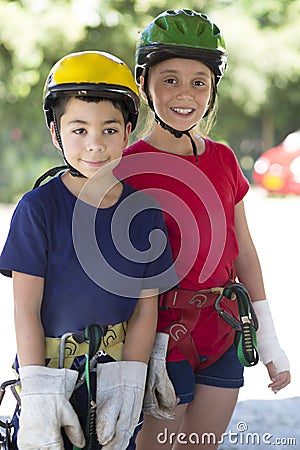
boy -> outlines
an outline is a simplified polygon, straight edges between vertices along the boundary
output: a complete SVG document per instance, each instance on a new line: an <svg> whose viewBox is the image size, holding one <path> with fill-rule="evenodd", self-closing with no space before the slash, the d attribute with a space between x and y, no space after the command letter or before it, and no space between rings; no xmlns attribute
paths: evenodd
<svg viewBox="0 0 300 450"><path fill-rule="evenodd" d="M112 171L119 162L130 133L136 125L139 107L138 91L131 72L123 62L111 55L103 52L82 52L68 55L56 63L48 76L44 91L44 111L54 145L62 151L68 170L24 195L14 212L8 237L0 259L0 269L3 274L13 277L17 350L17 362L21 383L21 410L17 444L20 450L46 447L55 449L72 448L72 444L80 448L133 449L142 404L148 360L151 352L156 330L158 289L168 289L176 282L162 214L155 201L115 178ZM73 355L71 359L66 358L68 348Z"/></svg>

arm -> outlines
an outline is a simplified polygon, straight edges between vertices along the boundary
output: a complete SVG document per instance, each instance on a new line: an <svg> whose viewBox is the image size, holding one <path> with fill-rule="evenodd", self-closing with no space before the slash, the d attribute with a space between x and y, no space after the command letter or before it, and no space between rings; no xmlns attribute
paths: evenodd
<svg viewBox="0 0 300 450"><path fill-rule="evenodd" d="M158 306L157 299L158 297L157 290L143 290L130 319L128 324L123 355L123 360L128 361L140 361L147 364L151 353L156 331Z"/></svg>
<svg viewBox="0 0 300 450"><path fill-rule="evenodd" d="M40 316L40 312L43 294L44 284L44 278L37 277L17 272L13 272L14 306L15 328L17 345L18 357L20 366L34 365L45 366L45 338Z"/></svg>
<svg viewBox="0 0 300 450"><path fill-rule="evenodd" d="M20 425L18 433L18 447L24 449L41 448L46 447L50 449L62 448L63 444L61 433L61 427L65 427L67 435L74 445L81 448L85 446L85 439L77 416L69 403L69 399L74 388L77 378L77 372L65 369L55 369L45 367L45 337L40 315L44 286L44 278L33 276L13 271L13 278L15 314L15 325L20 377L22 386L21 393L21 404ZM36 423L43 429L43 436L37 430Z"/></svg>
<svg viewBox="0 0 300 450"><path fill-rule="evenodd" d="M235 262L235 268L240 282L244 284L249 292L252 301L262 300L266 298L266 296L261 268L258 256L250 234L245 213L243 200L235 206L235 228L239 249L239 255Z"/></svg>
<svg viewBox="0 0 300 450"><path fill-rule="evenodd" d="M243 200L235 206L235 227L239 248L239 255L235 262L236 271L239 281L246 286L254 305L254 309L258 311L262 310L261 306L266 305L266 296L261 268L258 256L250 234L245 213ZM278 373L273 361L267 361L266 366L272 381L269 386L275 393L290 383L290 375L289 371L285 370ZM272 339L265 347L269 345L277 345L285 357L286 358L279 346L270 313L266 307L264 310L268 317L262 316L260 322L264 324L258 331L258 344L260 344L260 334L267 330L266 329L268 326L268 333L272 333Z"/></svg>

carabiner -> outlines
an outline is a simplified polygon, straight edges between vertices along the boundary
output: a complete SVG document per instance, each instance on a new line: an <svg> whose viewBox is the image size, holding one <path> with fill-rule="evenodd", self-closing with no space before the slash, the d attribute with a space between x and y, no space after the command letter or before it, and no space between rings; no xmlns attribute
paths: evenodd
<svg viewBox="0 0 300 450"><path fill-rule="evenodd" d="M72 332L68 332L64 334L63 334L61 338L60 339L59 358L58 368L64 368L65 349L66 342L69 337L74 335L73 334Z"/></svg>
<svg viewBox="0 0 300 450"><path fill-rule="evenodd" d="M233 328L236 330L241 331L241 326L240 322L231 315L226 311L220 307L220 303L223 299L224 297L228 299L228 297L224 295L224 290L217 298L214 305L217 312L222 319ZM236 298L232 299L233 300Z"/></svg>

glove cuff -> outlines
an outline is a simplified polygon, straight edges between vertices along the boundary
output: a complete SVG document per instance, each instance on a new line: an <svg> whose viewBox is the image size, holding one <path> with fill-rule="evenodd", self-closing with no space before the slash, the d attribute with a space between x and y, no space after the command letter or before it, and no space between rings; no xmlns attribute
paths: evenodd
<svg viewBox="0 0 300 450"><path fill-rule="evenodd" d="M77 380L78 374L76 371L68 369L58 369L41 366L24 366L19 368L19 371L22 388L21 395L22 396L38 392L39 393L44 394L42 393L58 395L59 394L64 395L68 400L73 392Z"/></svg>
<svg viewBox="0 0 300 450"><path fill-rule="evenodd" d="M112 362L100 364L97 365L97 385L101 386L101 389L110 389L117 386L125 386L139 387L144 388L146 381L147 368L147 364L142 362L136 361L120 361L118 362Z"/></svg>
<svg viewBox="0 0 300 450"><path fill-rule="evenodd" d="M151 358L164 361L166 358L167 350L168 346L169 336L167 333L157 332L155 338L151 355Z"/></svg>

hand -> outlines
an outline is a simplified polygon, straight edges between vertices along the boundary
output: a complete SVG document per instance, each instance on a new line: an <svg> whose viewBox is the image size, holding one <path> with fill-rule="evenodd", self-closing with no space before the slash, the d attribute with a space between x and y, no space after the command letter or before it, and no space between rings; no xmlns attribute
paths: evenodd
<svg viewBox="0 0 300 450"><path fill-rule="evenodd" d="M275 394L280 390L285 387L289 384L291 380L290 373L289 371L285 371L279 372L277 375L277 371L275 366L273 362L271 362L266 364L266 365L270 378L272 381L268 386Z"/></svg>
<svg viewBox="0 0 300 450"><path fill-rule="evenodd" d="M148 367L148 371L144 401L143 406L143 412L158 419L175 419L175 410L177 403L177 399L173 385L169 378L166 367L166 356L169 336L165 333L157 332Z"/></svg>
<svg viewBox="0 0 300 450"><path fill-rule="evenodd" d="M139 420L142 408L146 378L147 364L141 362L129 361L120 361L101 364L97 364L97 383L96 402L97 406L96 417L96 429L98 440L105 450L125 450L128 446L130 439L134 432Z"/></svg>
<svg viewBox="0 0 300 450"><path fill-rule="evenodd" d="M21 383L21 403L20 426L18 433L17 442L19 450L33 450L42 448L46 448L50 450L60 450L64 448L61 432L61 427L64 427L67 435L72 444L80 448L85 447L85 439L77 416L69 401L75 386L77 380L78 372L67 369L57 369L40 366L25 366L19 368Z"/></svg>

